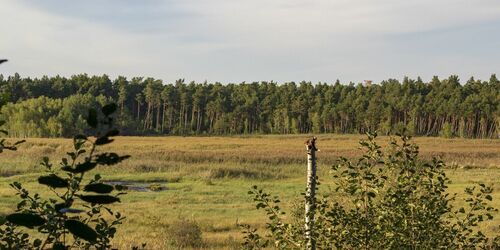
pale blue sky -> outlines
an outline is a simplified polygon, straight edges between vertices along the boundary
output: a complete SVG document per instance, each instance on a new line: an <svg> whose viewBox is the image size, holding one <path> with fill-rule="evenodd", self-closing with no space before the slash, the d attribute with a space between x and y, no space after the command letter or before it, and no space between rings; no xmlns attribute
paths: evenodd
<svg viewBox="0 0 500 250"><path fill-rule="evenodd" d="M17 72L24 76L61 75L69 76L78 73L157 77L168 83L183 77L187 80L233 82L263 80L280 82L305 80L334 82L337 78L344 82L359 82L365 79L379 81L384 79L421 76L426 81L434 75L445 77L456 73L464 81L473 75L477 78L488 79L491 73L500 73L500 0L494 0L318 0L133 0L97 0L75 1L49 0L1 0L0 5L0 58L8 58L10 62L1 66L0 73L7 75Z"/></svg>

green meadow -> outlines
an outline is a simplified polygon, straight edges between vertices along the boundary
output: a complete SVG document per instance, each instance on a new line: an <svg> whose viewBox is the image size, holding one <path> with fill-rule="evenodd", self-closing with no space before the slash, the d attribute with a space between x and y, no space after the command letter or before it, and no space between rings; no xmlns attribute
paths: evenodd
<svg viewBox="0 0 500 250"><path fill-rule="evenodd" d="M127 217L112 243L119 249L128 249L132 246L147 243L147 249L175 249L175 236L171 233L174 227L178 227L186 221L197 223L202 232L202 243L198 248L213 249L237 249L243 238L238 224L245 223L263 230L266 222L264 211L256 210L251 197L247 193L251 185L258 185L274 195L279 195L287 211L302 203L300 193L305 189L306 155L304 144L307 135L281 136L265 136L205 137L117 137L115 142L99 150L131 155L130 159L111 167L93 169L90 175L100 173L105 181L122 182L132 186L122 198L122 202L110 206ZM481 182L494 186L493 207L500 208L500 140L474 139L447 139L431 137L419 137L412 140L419 145L422 158L441 157L447 164L447 173L452 182L449 186L450 193L457 193L460 199L465 187ZM43 156L49 156L52 163L57 163L73 145L70 139L45 139L33 138L26 141L16 152L4 152L0 156L0 214L6 214L13 211L19 199L8 184L15 181L24 183L26 188L45 197L51 196L51 190L36 183L36 178L44 171L38 164ZM340 155L349 158L360 156L358 141L365 137L358 135L319 135L318 140L318 173L321 183L320 194L331 193L329 169ZM480 227L488 235L500 235L500 214L496 212L494 220L485 223ZM390 137L380 137L376 140L382 145L387 145Z"/></svg>

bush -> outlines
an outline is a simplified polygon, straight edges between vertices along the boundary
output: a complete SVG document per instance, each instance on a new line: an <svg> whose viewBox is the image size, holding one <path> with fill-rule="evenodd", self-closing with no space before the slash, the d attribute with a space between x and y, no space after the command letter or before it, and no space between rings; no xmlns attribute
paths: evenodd
<svg viewBox="0 0 500 250"><path fill-rule="evenodd" d="M74 136L73 141L74 150L67 153L67 157L61 159L57 168L50 162L48 157L44 157L41 166L47 171L38 178L38 183L48 187L56 196L45 199L36 193L32 193L23 187L21 183L15 182L10 185L21 199L17 206L16 212L6 216L6 222L0 229L0 249L74 249L109 249L111 240L117 231L117 227L124 219L119 212L113 212L108 205L120 201L119 196L123 194L121 186L113 186L103 183L99 173L84 184L84 175L99 165L107 166L116 164L130 157L107 152L98 152L97 148L113 141L112 137L118 135L118 131L113 128L113 114L116 109L116 104L110 104L102 107L100 115L97 110L91 109L87 118L87 123L91 128L91 134L97 139L93 139L87 135L79 134ZM15 150L19 142L8 145L1 139L2 149ZM38 238L30 235L28 229L35 229L44 237Z"/></svg>
<svg viewBox="0 0 500 250"><path fill-rule="evenodd" d="M453 133L452 127L450 123L446 122L445 122L442 127L441 131L440 132L440 136L444 137L445 138L452 138L454 136Z"/></svg>
<svg viewBox="0 0 500 250"><path fill-rule="evenodd" d="M336 188L332 196L314 200L316 217L311 234L319 249L498 249L500 235L491 240L478 230L478 225L484 221L492 220L492 213L498 209L488 206L492 200L492 188L482 184L465 189L466 198L464 207L455 207L451 204L455 199L455 195L448 195L447 186L450 182L444 171L445 164L437 158L430 162L424 162L418 158L418 147L410 142L410 137L402 135L400 141L392 140L387 150L383 152L381 147L375 141L376 134L369 134L368 139L360 142L365 154L355 162L342 157L338 161L332 168L333 181ZM306 240L303 221L297 220L288 223L282 218L284 213L279 206L279 199L254 186L250 192L256 202L257 209L263 208L268 215L269 221L266 226L271 233L264 237L248 226L244 226L245 241L243 245L245 249L258 249L271 246L281 249L304 249Z"/></svg>
<svg viewBox="0 0 500 250"><path fill-rule="evenodd" d="M198 247L202 246L203 241L202 240L202 232L200 226L195 221L191 220L183 219L176 221L169 225L167 229L167 236L173 245L180 248L191 247Z"/></svg>

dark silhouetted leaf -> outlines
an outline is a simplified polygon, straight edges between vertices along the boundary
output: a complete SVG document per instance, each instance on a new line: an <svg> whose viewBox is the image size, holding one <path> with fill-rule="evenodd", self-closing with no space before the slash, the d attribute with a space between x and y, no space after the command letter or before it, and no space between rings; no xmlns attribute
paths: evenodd
<svg viewBox="0 0 500 250"><path fill-rule="evenodd" d="M92 183L94 184L89 184L84 187L84 191L88 192L103 193L109 193L113 191L113 186L102 183Z"/></svg>
<svg viewBox="0 0 500 250"><path fill-rule="evenodd" d="M49 186L53 188L63 188L68 186L69 185L67 181L64 179L54 174L51 174L47 176L41 176L38 178L38 182L41 184Z"/></svg>
<svg viewBox="0 0 500 250"><path fill-rule="evenodd" d="M113 165L118 163L130 157L129 155L123 156L119 156L118 154L114 153L105 153L97 155L95 160L98 164L105 165Z"/></svg>
<svg viewBox="0 0 500 250"><path fill-rule="evenodd" d="M87 162L89 161L82 163L76 165L75 172L76 173L80 173L89 171L96 167L97 164L93 162Z"/></svg>
<svg viewBox="0 0 500 250"><path fill-rule="evenodd" d="M66 203L57 203L59 204L55 204L55 209L56 211L60 211L61 209L66 208L68 207Z"/></svg>
<svg viewBox="0 0 500 250"><path fill-rule="evenodd" d="M111 103L107 105L106 104L103 108L102 106L102 111L104 115L108 116L115 112L117 108L117 105L115 103Z"/></svg>
<svg viewBox="0 0 500 250"><path fill-rule="evenodd" d="M102 145L110 143L114 140L113 139L109 139L109 137L106 136L98 138L95 142L96 145Z"/></svg>
<svg viewBox="0 0 500 250"><path fill-rule="evenodd" d="M33 246L37 248L40 246L41 246L42 242L43 241L39 239L35 239L33 243Z"/></svg>
<svg viewBox="0 0 500 250"><path fill-rule="evenodd" d="M71 168L70 166L65 166L61 168L62 170L73 173L81 173L86 172L91 170L97 166L97 163L93 162L87 162L89 161L78 164L77 164L75 168Z"/></svg>
<svg viewBox="0 0 500 250"><path fill-rule="evenodd" d="M61 168L63 171L72 172L70 173L75 173L75 169L70 167L71 166L64 166Z"/></svg>
<svg viewBox="0 0 500 250"><path fill-rule="evenodd" d="M87 136L80 134L79 135L75 135L73 139L76 140L87 140Z"/></svg>
<svg viewBox="0 0 500 250"><path fill-rule="evenodd" d="M66 229L70 232L75 236L83 239L90 242L95 242L98 236L94 229L85 224L80 221L76 220L66 220L64 224Z"/></svg>
<svg viewBox="0 0 500 250"><path fill-rule="evenodd" d="M40 216L35 214L19 213L13 213L15 214L11 214L6 217L7 221L20 226L24 226L30 228L43 225L46 221L45 219Z"/></svg>
<svg viewBox="0 0 500 250"><path fill-rule="evenodd" d="M79 198L87 202L97 204L109 204L120 201L120 199L116 197L108 195L80 195Z"/></svg>
<svg viewBox="0 0 500 250"><path fill-rule="evenodd" d="M54 243L52 247L52 250L65 250L67 249L65 245L63 243L57 242L58 243Z"/></svg>

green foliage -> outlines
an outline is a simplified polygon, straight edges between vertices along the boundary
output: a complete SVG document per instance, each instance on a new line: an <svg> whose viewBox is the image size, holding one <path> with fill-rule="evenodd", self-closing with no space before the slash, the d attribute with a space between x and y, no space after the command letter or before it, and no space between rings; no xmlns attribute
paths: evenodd
<svg viewBox="0 0 500 250"><path fill-rule="evenodd" d="M127 135L148 134L169 134L192 135L204 134L295 133L361 133L378 130L385 134L396 133L406 127L411 134L439 136L443 127L449 126L452 135L479 138L498 138L498 125L500 84L494 74L487 82L472 78L462 85L456 75L441 80L436 77L427 83L407 78L400 81L391 78L370 86L337 83L333 84L307 82L278 84L274 82L259 82L232 84L186 82L181 80L165 85L158 79L138 77L130 79L120 76L113 81L106 75L100 76L75 75L69 78L56 77L24 78L16 74L5 79L0 76L0 105L11 135L18 137L69 137L74 134L86 132L87 125L85 120L87 109L111 102L119 103L111 109L118 111L117 122L118 128Z"/></svg>
<svg viewBox="0 0 500 250"><path fill-rule="evenodd" d="M453 132L451 124L447 122L445 122L440 132L440 136L444 137L445 138L452 138L453 136Z"/></svg>
<svg viewBox="0 0 500 250"><path fill-rule="evenodd" d="M305 242L304 235L305 232L302 227L297 224L283 223L282 216L286 214L284 213L279 206L280 201L277 196L272 197L272 196L255 186L247 193L253 195L257 210L258 209L264 209L270 221L265 225L269 232L265 239L256 233L256 230L251 229L248 225L243 225L244 233L246 234L243 246L248 249L259 249L262 247L266 247L270 246L272 242L276 248L282 249L301 248L303 247Z"/></svg>
<svg viewBox="0 0 500 250"><path fill-rule="evenodd" d="M8 103L2 107L2 112L3 116L6 121L6 128L14 137L56 137L60 136L69 137L76 134L81 134L85 132L89 132L86 122L87 112L90 107L98 107L98 98L88 95L82 95L78 94L62 99L53 99L43 96L26 100L18 103Z"/></svg>
<svg viewBox="0 0 500 250"><path fill-rule="evenodd" d="M243 224L239 226L244 230L242 232L244 236L243 238L244 240L242 247L244 249L260 249L268 247L270 244L270 240L262 237L257 233L257 229L253 229L249 226L251 225Z"/></svg>
<svg viewBox="0 0 500 250"><path fill-rule="evenodd" d="M110 242L116 232L116 228L124 219L119 212L114 212L108 205L120 201L119 196L125 193L112 193L116 188L102 182L101 176L97 174L89 180L84 179L85 174L99 165L110 165L117 164L130 156L120 156L115 153L97 153L97 147L112 142L111 137L118 135L118 131L113 127L114 119L113 114L117 108L115 104L110 104L103 106L100 113L91 108L85 121L90 127L88 135L82 134L75 135L73 139L73 151L67 153L67 157L62 158L59 164L59 169L55 168L48 157L44 157L40 165L48 172L38 178L38 183L46 186L54 193L55 197L44 199L37 194L32 193L23 187L21 183L17 182L12 183L11 186L22 200L17 204L17 211L7 216L5 225L0 230L0 249L46 249L50 246L54 249L107 249L111 247ZM44 236L40 239L30 236L28 232L24 232L23 227L36 230ZM94 135L95 139L91 139L90 135ZM118 186L117 191L122 190Z"/></svg>
<svg viewBox="0 0 500 250"><path fill-rule="evenodd" d="M444 171L445 164L437 158L430 162L421 161L418 157L418 146L410 142L410 137L402 135L399 141L392 139L385 152L375 141L376 134L368 134L368 140L363 140L359 143L364 150L363 156L354 161L341 157L332 169L335 192L316 201L316 221L311 233L319 249L497 249L500 236L490 239L477 229L481 222L492 220L492 212L497 210L489 205L492 199L492 188L483 184L465 189L467 206L461 207L453 207L455 196L447 193L447 186L450 182ZM249 193L254 197L257 209L265 209L269 219L266 227L269 233L264 238L248 226L244 226L245 240L243 247L247 249L259 249L271 246L281 249L300 249L305 247L304 228L303 221L298 218L286 220L279 206L279 199L254 186ZM304 214L294 212L298 217Z"/></svg>
<svg viewBox="0 0 500 250"><path fill-rule="evenodd" d="M25 142L25 140L16 141L15 143L10 143L5 139L0 137L0 153L1 153L5 150L15 151L17 150L17 146ZM7 130L1 129L0 130L0 136L7 136L8 134ZM0 121L0 128L5 124L5 121L1 120Z"/></svg>
<svg viewBox="0 0 500 250"><path fill-rule="evenodd" d="M312 116L311 120L312 124L312 132L316 134L322 133L321 132L321 119L319 114L318 113L314 113Z"/></svg>

